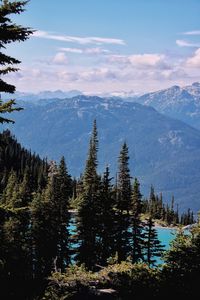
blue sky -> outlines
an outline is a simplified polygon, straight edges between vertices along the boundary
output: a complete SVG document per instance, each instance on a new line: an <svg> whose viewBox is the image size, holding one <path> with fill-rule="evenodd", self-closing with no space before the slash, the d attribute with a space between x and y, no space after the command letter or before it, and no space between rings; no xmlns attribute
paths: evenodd
<svg viewBox="0 0 200 300"><path fill-rule="evenodd" d="M200 0L80 0L30 0L26 12L14 18L17 23L32 27L36 32L27 42L10 45L6 52L22 60L21 71L15 74L9 75L7 79L16 84L18 90L35 92L43 90L54 90L59 89L66 90L77 89L89 94L111 93L116 94L123 92L143 93L168 87L175 84L186 85L199 80L200 58Z"/></svg>

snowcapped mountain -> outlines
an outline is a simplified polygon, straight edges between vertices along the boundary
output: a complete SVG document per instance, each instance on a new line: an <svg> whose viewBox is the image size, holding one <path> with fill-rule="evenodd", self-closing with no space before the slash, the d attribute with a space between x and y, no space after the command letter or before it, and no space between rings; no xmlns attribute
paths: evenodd
<svg viewBox="0 0 200 300"><path fill-rule="evenodd" d="M161 114L151 107L132 102L127 102L119 99L92 97L80 95L69 99L53 99L49 101L43 100L34 102L26 101L19 101L19 105L24 107L24 111L13 113L12 117L17 121L14 125L8 125L11 130L25 147L51 159L59 160L63 154L66 158L69 170L72 175L77 176L84 170L85 160L87 155L89 138L91 131L93 120L97 119L99 135L99 171L103 172L106 164L110 164L112 175L116 172L117 161L121 145L126 139L130 152L130 166L133 176L137 176L141 182L142 193L146 196L152 183L158 191L162 191L166 200L170 200L173 194L182 209L190 207L195 210L199 209L200 181L200 132L180 121L175 120Z"/></svg>
<svg viewBox="0 0 200 300"><path fill-rule="evenodd" d="M71 98L82 94L82 92L77 90L64 91L60 90L55 90L57 91L42 91L38 93L34 93L16 92L13 96L12 94L12 98L19 100L32 101L39 101L42 99L56 99L54 98L60 99ZM2 98L6 100L6 99L10 99L11 96L7 94L2 94Z"/></svg>
<svg viewBox="0 0 200 300"><path fill-rule="evenodd" d="M183 121L199 129L200 129L200 83L196 82L191 85L183 87L176 86L163 90L146 94L133 100L148 106L153 106L156 110L169 116Z"/></svg>

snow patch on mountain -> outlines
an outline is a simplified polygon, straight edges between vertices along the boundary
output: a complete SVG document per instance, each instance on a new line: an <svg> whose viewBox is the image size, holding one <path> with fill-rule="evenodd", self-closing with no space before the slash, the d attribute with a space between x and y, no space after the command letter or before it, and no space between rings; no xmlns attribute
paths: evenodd
<svg viewBox="0 0 200 300"><path fill-rule="evenodd" d="M170 144L174 146L179 146L183 145L183 141L181 136L182 132L183 131L177 130L170 130L169 132L162 137L161 137L158 139L159 143L164 145L165 147L168 144Z"/></svg>

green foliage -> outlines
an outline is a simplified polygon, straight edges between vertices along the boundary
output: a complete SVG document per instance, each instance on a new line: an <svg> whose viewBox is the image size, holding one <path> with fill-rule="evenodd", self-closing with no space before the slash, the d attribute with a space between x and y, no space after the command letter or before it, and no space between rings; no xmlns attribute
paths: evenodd
<svg viewBox="0 0 200 300"><path fill-rule="evenodd" d="M142 213L146 215L150 216L157 221L164 225L170 226L171 225L176 225L180 224L185 225L193 224L195 221L193 213L189 208L186 212L182 212L181 216L179 213L178 204L176 209L174 208L175 202L175 200L173 196L172 197L170 206L168 203L166 205L163 201L162 193L159 195L156 194L152 185L151 188L150 194L148 199L144 199L142 202Z"/></svg>
<svg viewBox="0 0 200 300"><path fill-rule="evenodd" d="M16 24L8 17L12 14L20 14L25 10L24 7L27 3L27 1L18 1L10 2L12 1L3 0L0 6L0 50L6 48L6 45L14 42L18 42L25 41L33 31L26 27L21 26ZM14 58L4 54L1 50L0 53L0 76L5 75L9 73L18 71L18 68L12 66L21 62ZM6 102L2 102L1 97L0 96L0 114L10 113L14 111L18 111L22 108L15 108L15 100L12 99ZM0 78L0 92L13 93L15 92L15 86L7 83ZM13 122L13 120L0 116L0 123L5 123Z"/></svg>
<svg viewBox="0 0 200 300"><path fill-rule="evenodd" d="M115 252L114 242L115 230L115 213L114 209L115 201L114 193L112 187L109 169L108 165L105 171L101 180L100 189L100 200L98 206L98 210L97 221L99 225L98 228L97 237L98 243L97 247L98 253L97 252L98 258L98 263L102 266L107 265L107 261Z"/></svg>
<svg viewBox="0 0 200 300"><path fill-rule="evenodd" d="M142 264L132 264L128 262L124 262L112 265L102 269L99 273L93 273L88 271L82 266L79 267L75 266L70 267L64 274L56 273L52 274L49 280L49 284L45 292L45 295L43 299L97 299L132 299L132 297L136 297L153 296L157 295L157 289L159 281L159 270L151 269L146 265ZM111 295L101 294L102 288L105 293L106 290L113 293ZM53 296L53 298L49 298Z"/></svg>
<svg viewBox="0 0 200 300"><path fill-rule="evenodd" d="M116 194L115 217L115 244L116 242L115 249L118 254L118 258L119 262L125 260L128 256L130 249L129 240L130 234L128 230L130 225L130 217L129 213L131 204L131 179L129 167L129 162L128 147L126 143L124 143L121 149L118 161L119 162L118 169L118 176L116 190Z"/></svg>
<svg viewBox="0 0 200 300"><path fill-rule="evenodd" d="M96 121L94 121L92 135L90 141L90 145L84 173L83 178L83 183L82 192L80 197L81 199L78 211L77 226L79 246L78 253L76 260L80 263L84 263L89 269L94 268L98 261L97 250L98 246L97 242L98 222L98 213L100 190L99 191L100 183L100 178L97 173L97 155L98 145L97 130Z"/></svg>
<svg viewBox="0 0 200 300"><path fill-rule="evenodd" d="M23 148L16 140L11 134L9 130L7 130L0 134L0 195L5 189L9 178L14 171L17 177L17 182L21 184L23 180L26 181L28 180L28 188L31 193L39 189L43 189L46 184L47 178L47 173L48 165L46 160L42 160L38 155L33 154L29 151Z"/></svg>
<svg viewBox="0 0 200 300"><path fill-rule="evenodd" d="M137 264L133 264L128 262L123 262L120 264L116 264L108 267L101 271L101 275L104 275L105 278L107 278L107 284L117 291L121 298L122 299L133 299L133 297L141 297L141 298L146 296L151 297L156 296L157 292L158 281L159 275L159 270L155 269L151 269L146 265L141 263Z"/></svg>
<svg viewBox="0 0 200 300"><path fill-rule="evenodd" d="M152 217L173 225L178 222L178 211L174 211L174 199L172 198L171 205L164 205L162 195L156 195L152 186L149 200L143 200L140 190L140 184L138 180L134 180L132 186L129 165L128 147L124 143L119 158L119 171L116 184L113 186L108 166L102 176L98 175L97 170L98 163L97 156L98 145L97 126L95 120L84 174L78 179L71 179L63 156L58 166L53 161L49 163L21 147L8 131L0 134L1 149L0 157L0 277L3 283L2 294L8 298L13 295L17 298L24 299L33 297L33 291L39 298L50 299L127 299L142 297L162 297L168 289L172 295L175 289L179 295L184 291L191 296L197 288L200 275L200 231L199 226L194 226L189 236L180 231L165 256L165 266L155 267L157 257L161 256L163 248L159 242ZM71 223L69 211L71 199L79 206L76 215L76 231L74 237L69 230ZM193 218L193 213L189 210L183 217L190 223ZM47 278L53 270L48 286L43 294ZM145 222L140 221L142 213L150 218ZM76 260L79 265L68 266Z"/></svg>
<svg viewBox="0 0 200 300"><path fill-rule="evenodd" d="M132 262L134 263L143 260L143 255L142 250L144 245L143 238L144 238L143 231L143 225L141 220L142 204L142 196L140 192L140 185L137 179L138 178L135 178L131 197L131 217L130 221L131 235L130 241L131 245L131 254Z"/></svg>
<svg viewBox="0 0 200 300"><path fill-rule="evenodd" d="M154 223L151 217L149 217L149 218L147 221L144 232L144 243L143 250L145 259L147 262L149 266L155 265L156 261L156 257L160 257L163 253L164 249L164 247L159 240L157 234L156 230L154 226Z"/></svg>
<svg viewBox="0 0 200 300"><path fill-rule="evenodd" d="M198 225L192 229L191 234L185 234L181 229L175 238L172 243L170 249L166 252L165 257L165 264L163 268L162 275L164 279L165 284L164 288L170 292L176 290L176 294L180 296L194 296L198 294L199 290L200 268L200 227Z"/></svg>
<svg viewBox="0 0 200 300"><path fill-rule="evenodd" d="M129 162L128 147L126 143L125 142L122 146L119 157L118 162L119 160L118 173L118 182L117 209L121 212L126 211L127 213L130 209L131 197L131 183L130 179L131 179L129 167Z"/></svg>
<svg viewBox="0 0 200 300"><path fill-rule="evenodd" d="M62 274L60 273L53 273L49 280L49 284L42 299L45 300L56 299L54 300L63 299L90 299L94 296L94 292L93 287L98 284L98 275L86 270L83 265L79 267L77 266L72 266L65 271L67 272Z"/></svg>

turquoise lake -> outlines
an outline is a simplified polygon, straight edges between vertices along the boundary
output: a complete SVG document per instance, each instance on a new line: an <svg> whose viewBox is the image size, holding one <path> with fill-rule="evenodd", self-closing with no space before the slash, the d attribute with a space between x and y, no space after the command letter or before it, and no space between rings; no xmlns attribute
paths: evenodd
<svg viewBox="0 0 200 300"><path fill-rule="evenodd" d="M156 227L157 235L158 233L158 238L162 244L163 245L165 246L165 250L168 250L170 246L170 242L175 238L176 233L176 229L172 228ZM73 221L72 221L69 227L69 231L73 234L76 230L76 227ZM159 264L163 262L160 258L157 258L157 264ZM72 248L76 248L76 244L75 246L74 244Z"/></svg>
<svg viewBox="0 0 200 300"><path fill-rule="evenodd" d="M176 233L176 229L166 228L158 228L157 226L156 230L158 235L158 237L161 242L165 247L166 250L169 249L170 242L174 239Z"/></svg>
<svg viewBox="0 0 200 300"><path fill-rule="evenodd" d="M176 233L176 229L166 228L161 228L157 227L156 229L158 236L159 239L162 244L163 245L164 245L166 250L168 250L170 246L170 242L175 238ZM162 259L160 258L155 259L157 260L157 264L159 264L163 263Z"/></svg>

